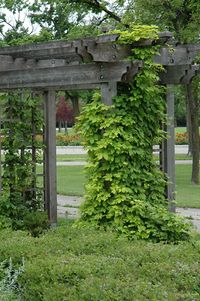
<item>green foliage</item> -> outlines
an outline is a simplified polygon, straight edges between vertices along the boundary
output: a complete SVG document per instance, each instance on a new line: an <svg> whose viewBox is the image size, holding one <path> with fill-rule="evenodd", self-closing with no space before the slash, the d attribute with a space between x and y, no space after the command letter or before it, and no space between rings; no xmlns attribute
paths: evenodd
<svg viewBox="0 0 200 301"><path fill-rule="evenodd" d="M184 1L182 0L172 0L168 1L160 0L134 0L136 1L129 0L128 3L126 12L123 17L123 22L128 23L133 22L151 25L152 24L158 25L162 30L168 30L174 33L175 37L180 41L185 43L190 42L199 42L200 25L200 21L199 17L200 11L200 2L195 0Z"/></svg>
<svg viewBox="0 0 200 301"><path fill-rule="evenodd" d="M199 280L200 258L200 240L193 240L186 242L182 242L178 245L146 242L142 241L129 241L123 236L118 237L110 231L98 231L91 228L74 229L69 222L63 222L58 227L37 238L33 238L22 232L0 231L0 262L7 261L12 258L14 270L18 270L21 265L22 258L24 258L24 271L17 277L17 283L20 290L22 300L27 301L81 301L96 300L107 301L128 301L133 300L142 301L146 300L173 301L181 300L188 301L198 301L200 294Z"/></svg>
<svg viewBox="0 0 200 301"><path fill-rule="evenodd" d="M0 199L0 209L1 215L5 216L10 221L12 221L13 228L24 228L23 218L29 210L39 210L41 206L41 200L42 194L40 190L32 190L36 188L36 164L41 162L41 151L43 147L43 143L36 139L36 134L40 133L43 126L43 119L41 111L38 109L39 99L30 97L29 92L19 92L2 95L1 103L4 107L3 116L3 127L2 131L3 137L2 146L5 152L3 166L3 177L2 184L3 192Z"/></svg>
<svg viewBox="0 0 200 301"><path fill-rule="evenodd" d="M34 211L27 213L24 217L24 225L25 229L29 231L29 232L33 237L37 237L50 227L50 224L46 212L38 211Z"/></svg>
<svg viewBox="0 0 200 301"><path fill-rule="evenodd" d="M97 226L112 227L121 233L125 233L130 238L150 239L154 241L174 241L187 239L189 226L182 220L168 212L164 192L166 181L153 160L152 153L153 145L161 140L164 134L160 130L160 125L165 121L163 93L164 89L158 85L158 72L162 67L153 63L152 58L158 51L158 46L146 47L133 47L131 60L142 60L144 65L141 71L135 78L133 83L121 87L119 95L113 99L113 105L109 107L101 103L97 96L94 101L86 107L79 120L79 126L81 134L84 140L84 144L88 151L88 163L87 168L88 182L86 189L85 201L82 206L80 224L89 223ZM130 34L126 31L121 33L119 43L130 43L146 38L154 40L157 28L145 26L135 26Z"/></svg>

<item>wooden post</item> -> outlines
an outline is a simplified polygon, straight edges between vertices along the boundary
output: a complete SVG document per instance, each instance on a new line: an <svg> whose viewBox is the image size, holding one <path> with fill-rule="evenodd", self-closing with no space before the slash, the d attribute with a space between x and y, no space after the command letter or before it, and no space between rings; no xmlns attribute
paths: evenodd
<svg viewBox="0 0 200 301"><path fill-rule="evenodd" d="M166 94L167 120L167 124L165 127L168 136L167 139L164 139L162 147L162 168L165 174L167 175L168 179L168 183L166 187L166 197L169 203L168 207L170 212L175 212L175 206L173 202L175 199L175 158L174 127L174 98L173 85L167 85L166 90L167 88Z"/></svg>
<svg viewBox="0 0 200 301"><path fill-rule="evenodd" d="M49 219L51 225L55 225L57 222L57 197L56 164L56 110L55 91L46 91L44 95L45 107L45 151L45 179L45 209L47 210Z"/></svg>
<svg viewBox="0 0 200 301"><path fill-rule="evenodd" d="M113 105L112 104L112 98L117 95L117 82L109 82L107 83L102 83L101 86L101 98L103 103L109 106Z"/></svg>

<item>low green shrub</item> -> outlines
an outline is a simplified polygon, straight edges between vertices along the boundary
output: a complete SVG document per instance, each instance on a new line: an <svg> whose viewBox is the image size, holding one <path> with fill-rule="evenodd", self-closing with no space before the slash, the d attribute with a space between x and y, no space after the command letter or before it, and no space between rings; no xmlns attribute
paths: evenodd
<svg viewBox="0 0 200 301"><path fill-rule="evenodd" d="M0 230L3 229L8 228L12 226L12 221L7 217L3 215L0 215Z"/></svg>
<svg viewBox="0 0 200 301"><path fill-rule="evenodd" d="M37 237L50 227L50 223L46 212L36 211L31 211L26 214L24 218L24 227L32 236Z"/></svg>
<svg viewBox="0 0 200 301"><path fill-rule="evenodd" d="M97 230L90 228L75 229L72 222L62 222L59 227L50 230L38 238L29 237L25 232L6 230L0 231L0 261L7 260L11 257L16 270L21 263L22 258L24 258L24 272L18 276L18 285L21 289L21 300L30 301L102 301L142 301L146 300L155 301L198 301L200 297L199 271L200 267L200 240L196 239L178 244L169 244L145 242L140 240L130 241L122 235L118 236L110 231Z"/></svg>

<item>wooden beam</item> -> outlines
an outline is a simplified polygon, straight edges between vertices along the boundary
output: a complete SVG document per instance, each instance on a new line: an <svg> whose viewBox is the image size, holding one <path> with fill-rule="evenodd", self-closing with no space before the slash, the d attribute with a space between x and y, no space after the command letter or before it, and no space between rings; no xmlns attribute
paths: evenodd
<svg viewBox="0 0 200 301"><path fill-rule="evenodd" d="M112 104L112 98L115 96L117 96L117 83L115 82L107 82L109 83L105 83L101 84L101 99L103 103L109 106L113 105Z"/></svg>
<svg viewBox="0 0 200 301"><path fill-rule="evenodd" d="M155 55L154 61L165 66L174 66L183 65L187 64L188 65L192 64L197 55L200 53L200 44L187 44L183 45L179 45L170 47L162 47L160 50L160 54L156 56Z"/></svg>
<svg viewBox="0 0 200 301"><path fill-rule="evenodd" d="M181 84L189 84L192 80L200 71L200 65L192 65L187 71L185 76L181 79Z"/></svg>
<svg viewBox="0 0 200 301"><path fill-rule="evenodd" d="M50 223L53 225L57 223L57 191L56 168L56 106L55 91L47 91L44 93L45 109L45 166L45 209L47 210Z"/></svg>
<svg viewBox="0 0 200 301"><path fill-rule="evenodd" d="M180 84L182 80L187 74L188 70L190 69L190 65L178 65L176 66L166 66L165 71L164 71L159 75L160 79L160 83L164 85L176 84Z"/></svg>
<svg viewBox="0 0 200 301"><path fill-rule="evenodd" d="M97 64L93 63L87 64L63 66L58 67L25 69L20 70L16 70L4 71L0 72L0 89L3 90L21 88L41 88L58 87L78 85L99 84L112 81L120 82L121 81L128 81L132 80L134 75L138 72L141 67L141 62L131 62L121 61L123 62L111 63L107 63Z"/></svg>
<svg viewBox="0 0 200 301"><path fill-rule="evenodd" d="M119 37L119 34L110 34L97 37L68 41L53 41L40 43L36 43L28 44L20 46L14 46L4 47L0 48L0 55L10 55L14 58L36 59L40 59L44 58L48 59L53 58L67 58L73 57L73 55L81 57L83 54L83 60L86 55L86 60L89 57L87 53L88 51L93 58L93 50L95 53L97 48L102 51L98 53L98 61L115 61L118 59L114 57L119 53L118 60L120 56L121 58L120 51L127 54L123 57L126 57L131 54L130 52L131 48L126 45L120 45L116 43ZM148 39L136 42L136 46L149 45L162 42L162 41L166 42L173 35L169 32L160 32L158 40L152 40ZM90 48L90 51L87 49Z"/></svg>

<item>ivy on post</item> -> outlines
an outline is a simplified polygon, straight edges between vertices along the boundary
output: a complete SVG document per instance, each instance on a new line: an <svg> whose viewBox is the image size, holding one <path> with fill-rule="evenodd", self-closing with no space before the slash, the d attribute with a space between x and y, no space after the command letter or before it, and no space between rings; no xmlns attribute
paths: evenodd
<svg viewBox="0 0 200 301"><path fill-rule="evenodd" d="M101 96L95 95L92 103L86 106L79 120L79 126L80 132L83 136L84 145L88 151L88 164L86 168L88 177L86 188L85 200L81 208L81 215L78 225L88 224L97 227L110 228L125 235L130 239L143 239L155 241L175 241L187 239L189 227L181 218L168 211L168 205L165 194L166 181L163 174L158 168L152 154L153 145L160 143L164 135L160 128L160 124L166 121L164 92L164 88L159 85L159 72L163 70L161 65L154 63L153 59L159 50L159 45L145 43L140 47L133 47L130 59L134 61L143 61L143 66L132 82L126 85L120 86L117 96L113 97L112 102L106 101L106 93ZM157 28L153 26L133 26L132 31L121 32L117 43L132 45L136 42L143 41L148 38L153 41L158 39Z"/></svg>
<svg viewBox="0 0 200 301"><path fill-rule="evenodd" d="M167 178L167 182L165 191L167 200L168 200L168 207L171 212L175 212L176 207L175 206L174 201L175 203L175 148L174 121L174 98L173 85L167 85L166 88L166 107L167 121L165 124L164 129L168 136L167 138L163 139L162 144L162 149L161 164L163 172L166 174Z"/></svg>
<svg viewBox="0 0 200 301"><path fill-rule="evenodd" d="M49 220L52 226L57 223L57 206L56 173L56 107L55 90L49 90L44 92L45 110L45 149L45 184L44 182L45 190L45 209L48 213Z"/></svg>
<svg viewBox="0 0 200 301"><path fill-rule="evenodd" d="M5 215L11 222L14 229L24 229L26 217L31 214L41 213L42 209L42 199L41 188L36 186L36 164L40 162L40 151L43 147L41 142L36 140L36 133L41 134L41 129L43 125L43 120L41 116L41 113L37 108L40 101L39 99L31 95L30 91L19 90L17 91L3 94L3 112L3 127L2 131L3 139L2 146L4 151L5 157L3 165L2 194L0 200L0 208L1 214ZM33 131L33 122L34 124L34 134Z"/></svg>

